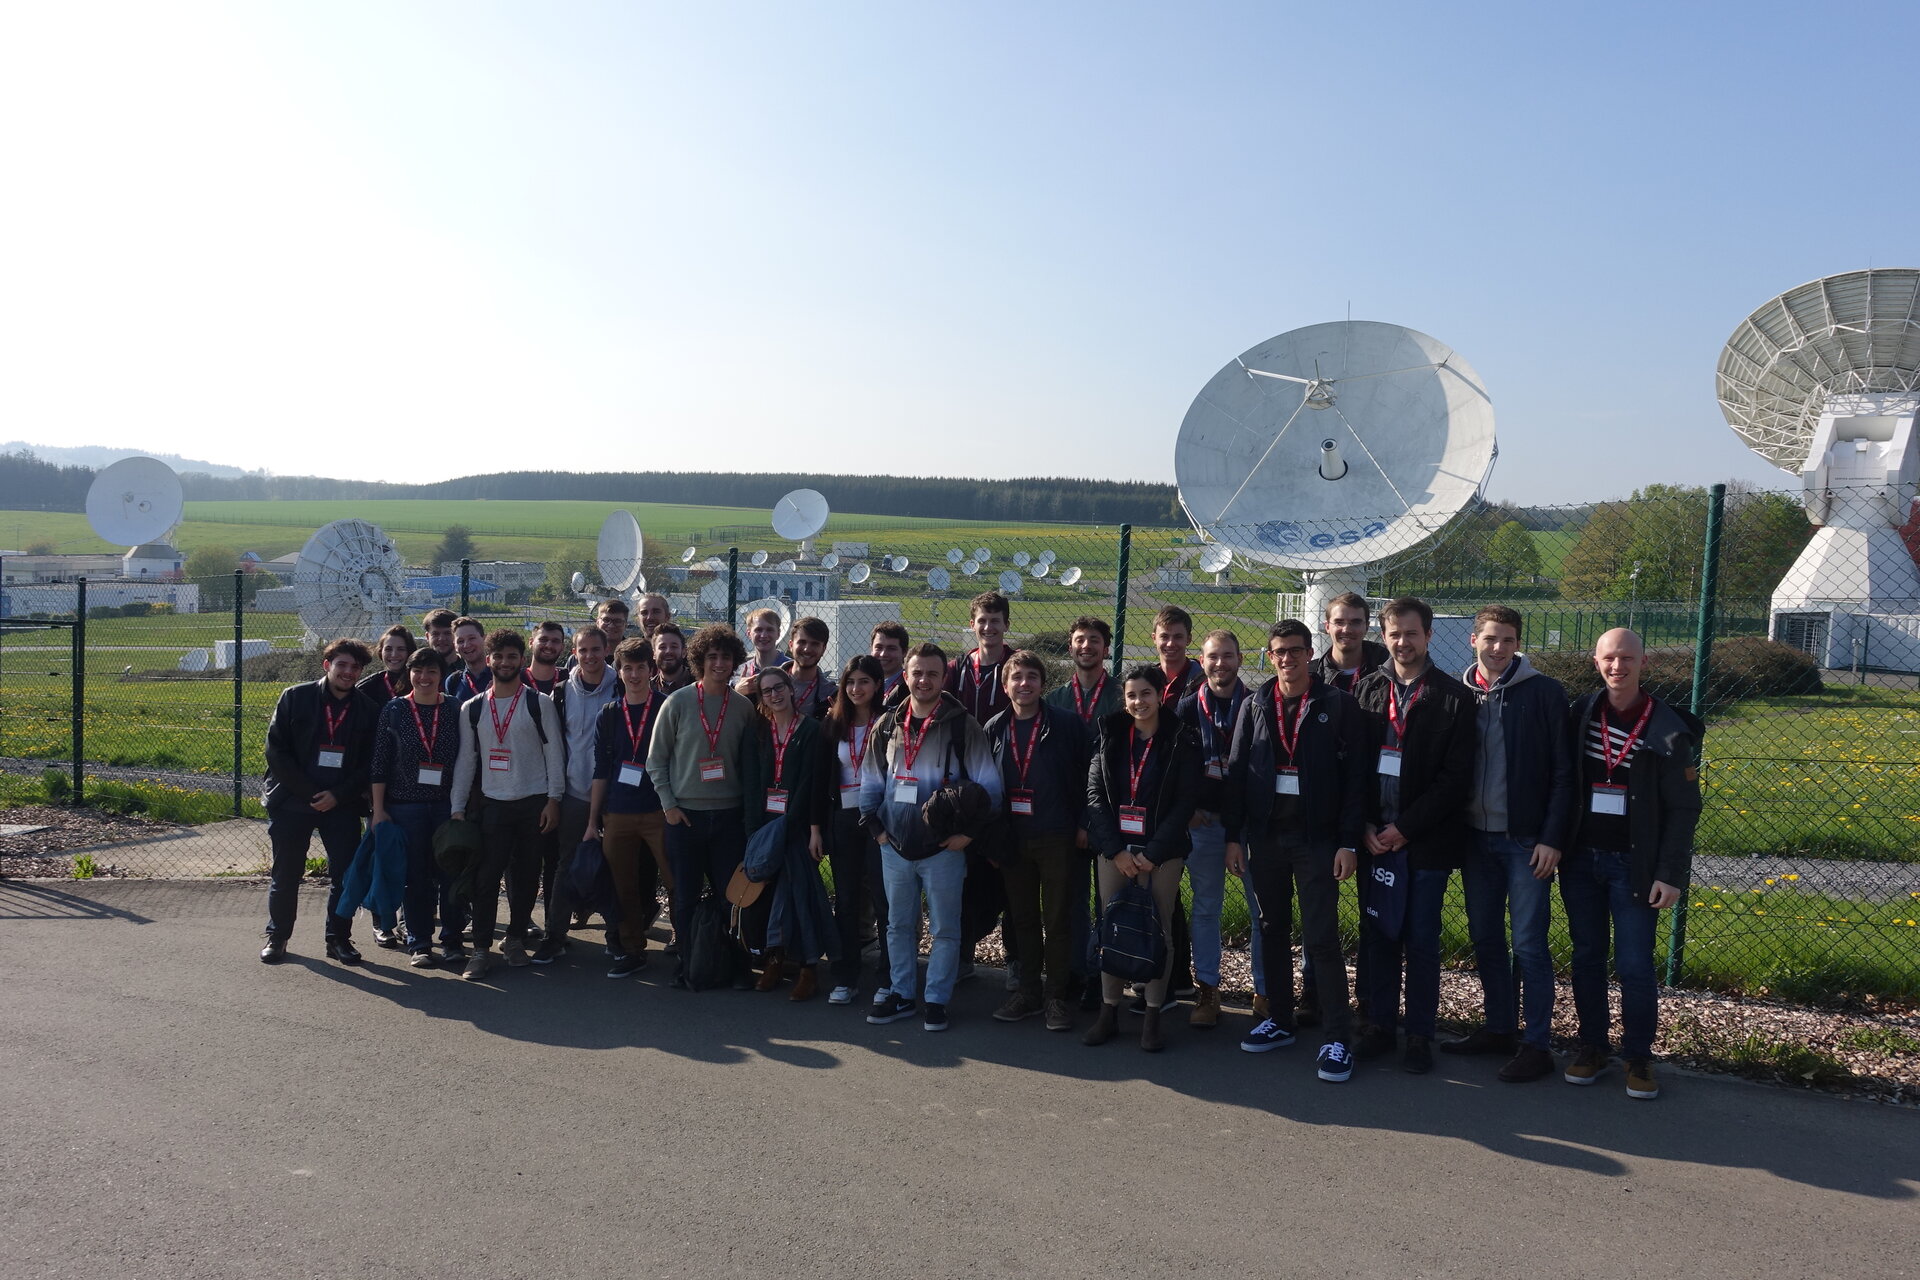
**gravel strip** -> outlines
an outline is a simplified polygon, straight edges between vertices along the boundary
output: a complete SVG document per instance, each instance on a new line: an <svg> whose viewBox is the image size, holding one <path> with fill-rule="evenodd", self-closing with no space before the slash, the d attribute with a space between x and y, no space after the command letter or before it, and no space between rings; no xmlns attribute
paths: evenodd
<svg viewBox="0 0 1920 1280"><path fill-rule="evenodd" d="M135 816L104 813L88 809L38 805L4 810L6 822L41 826L46 829L21 835L0 837L0 878L71 878L72 858L57 855L66 850L107 843L133 840L181 829L175 825ZM101 862L96 865L95 876L111 876L121 873L111 863Z"/></svg>

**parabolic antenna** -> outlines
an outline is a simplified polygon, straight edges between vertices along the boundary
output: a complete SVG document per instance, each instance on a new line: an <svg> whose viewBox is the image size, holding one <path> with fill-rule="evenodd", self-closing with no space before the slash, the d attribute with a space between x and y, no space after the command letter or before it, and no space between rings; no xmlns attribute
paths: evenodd
<svg viewBox="0 0 1920 1280"><path fill-rule="evenodd" d="M889 566L892 571L898 573L905 573L910 566L910 560L904 555L893 555L890 561Z"/></svg>
<svg viewBox="0 0 1920 1280"><path fill-rule="evenodd" d="M978 573L980 566L979 562L973 558L963 559L959 567L964 575L969 576L973 576Z"/></svg>
<svg viewBox="0 0 1920 1280"><path fill-rule="evenodd" d="M702 606L712 611L724 611L727 603L728 589L727 583L722 580L712 580L703 585L699 594L699 600Z"/></svg>
<svg viewBox="0 0 1920 1280"><path fill-rule="evenodd" d="M823 494L811 489L797 489L786 494L776 503L772 511L772 527L783 539L794 542L805 542L815 537L824 529L830 514L829 504Z"/></svg>
<svg viewBox="0 0 1920 1280"><path fill-rule="evenodd" d="M1384 322L1348 321L1307 326L1270 339L1228 362L1200 391L1182 423L1174 457L1179 496L1188 517L1203 535L1257 562L1306 571L1348 569L1394 557L1436 534L1480 493L1497 454L1491 401L1477 372L1451 348L1424 333Z"/></svg>
<svg viewBox="0 0 1920 1280"><path fill-rule="evenodd" d="M643 566L643 537L637 521L629 511L618 510L608 514L599 533L597 547L597 562L602 586L616 594L631 590L639 581Z"/></svg>
<svg viewBox="0 0 1920 1280"><path fill-rule="evenodd" d="M1031 565L1030 571L1033 577L1037 579L1045 578L1050 570L1050 564L1043 562L1036 562Z"/></svg>
<svg viewBox="0 0 1920 1280"><path fill-rule="evenodd" d="M211 659L209 650L202 648L194 648L184 652L178 662L179 669L188 672L202 672L208 669Z"/></svg>
<svg viewBox="0 0 1920 1280"><path fill-rule="evenodd" d="M113 545L128 547L161 539L179 522L183 509L183 491L178 476L164 462L144 456L121 459L98 473L85 496L85 511L93 533Z"/></svg>
<svg viewBox="0 0 1920 1280"><path fill-rule="evenodd" d="M1057 558L1057 554L1051 549L1043 549L1035 558L1040 562L1050 565L1056 562Z"/></svg>
<svg viewBox="0 0 1920 1280"><path fill-rule="evenodd" d="M998 584L1001 591L1007 594L1017 594L1023 589L1023 577L1017 570L1009 569L1001 572L998 578Z"/></svg>
<svg viewBox="0 0 1920 1280"><path fill-rule="evenodd" d="M841 561L838 553L830 551L821 557L820 562L821 568L828 570L836 569Z"/></svg>
<svg viewBox="0 0 1920 1280"><path fill-rule="evenodd" d="M393 623L405 620L414 610L404 591L405 567L398 550L379 527L363 520L345 519L322 526L307 541L300 552L290 580L298 613L307 630L324 639L346 636L368 638Z"/></svg>
<svg viewBox="0 0 1920 1280"><path fill-rule="evenodd" d="M1218 573L1226 570L1230 567L1232 559L1232 548L1220 543L1214 543L1206 546L1198 558L1198 566L1203 572Z"/></svg>
<svg viewBox="0 0 1920 1280"><path fill-rule="evenodd" d="M965 554L960 548L951 548L946 553L946 558L949 564L957 565L965 558Z"/></svg>
<svg viewBox="0 0 1920 1280"><path fill-rule="evenodd" d="M1082 572L1080 568L1076 566L1063 571L1058 578L1063 586L1074 586L1081 580Z"/></svg>
<svg viewBox="0 0 1920 1280"><path fill-rule="evenodd" d="M689 546L683 550L680 561L684 564L690 564L698 557L698 551L696 546Z"/></svg>
<svg viewBox="0 0 1920 1280"><path fill-rule="evenodd" d="M702 567L709 571L717 573L727 570L727 561L717 556L711 556L702 562Z"/></svg>
<svg viewBox="0 0 1920 1280"><path fill-rule="evenodd" d="M1026 568L1031 562L1032 558L1027 551L1021 550L1013 553L1011 558L1014 565L1021 568Z"/></svg>
<svg viewBox="0 0 1920 1280"><path fill-rule="evenodd" d="M856 585L866 583L872 574L870 568L865 562L854 566L848 575L848 581Z"/></svg>
<svg viewBox="0 0 1920 1280"><path fill-rule="evenodd" d="M937 567L928 572L927 581L930 589L936 592L943 592L949 589L951 582L951 575L948 569Z"/></svg>
<svg viewBox="0 0 1920 1280"><path fill-rule="evenodd" d="M793 618L792 607L780 598L769 596L742 603L737 607L734 622L735 631L744 636L747 630L746 618L761 609L770 609L777 613L779 620L779 631L775 641L776 645L788 634Z"/></svg>
<svg viewBox="0 0 1920 1280"><path fill-rule="evenodd" d="M973 553L972 558L981 563L988 563L991 559L992 553L990 549L985 547L979 547Z"/></svg>
<svg viewBox="0 0 1920 1280"><path fill-rule="evenodd" d="M582 592L587 587L587 578L584 572L576 571L571 575L570 582L571 590L576 593Z"/></svg>
<svg viewBox="0 0 1920 1280"><path fill-rule="evenodd" d="M756 567L760 567L765 565L769 558L769 553L764 550L755 550L750 557L750 564Z"/></svg>
<svg viewBox="0 0 1920 1280"><path fill-rule="evenodd" d="M786 573L791 573L797 571L798 567L797 561L790 559L780 561L776 567L777 572Z"/></svg>

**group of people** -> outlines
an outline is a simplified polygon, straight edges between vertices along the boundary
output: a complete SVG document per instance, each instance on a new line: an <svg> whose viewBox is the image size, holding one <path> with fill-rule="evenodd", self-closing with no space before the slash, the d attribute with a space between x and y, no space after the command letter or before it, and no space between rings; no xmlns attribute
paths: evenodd
<svg viewBox="0 0 1920 1280"><path fill-rule="evenodd" d="M1131 1002L1145 1051L1165 1048L1164 1012L1191 978L1190 1027L1219 1025L1225 877L1240 877L1253 910L1254 1017L1240 1048L1270 1052L1319 1027L1318 1078L1345 1082L1357 1060L1398 1053L1407 1072L1426 1073L1439 1052L1504 1055L1500 1080L1594 1083L1611 1065L1610 961L1621 991L1619 1051L1630 1096L1656 1098L1657 918L1686 888L1698 809L1696 721L1641 689L1644 643L1626 628L1601 635L1592 658L1605 687L1576 701L1521 654L1523 616L1504 605L1482 607L1472 621L1473 663L1455 677L1431 663L1432 609L1412 597L1382 607L1376 644L1367 601L1350 593L1327 604L1321 653L1307 624L1290 618L1268 627L1263 657L1272 673L1250 687L1234 631L1209 631L1194 657L1192 617L1170 605L1153 618L1156 663L1112 665L1112 628L1092 615L1071 624L1069 670L1056 682L1042 655L1009 647L1010 601L989 591L969 603L973 647L954 655L888 621L834 675L820 669L830 631L817 617L795 621L783 652L777 613L683 633L662 597L602 602L590 627L543 622L527 637L440 609L425 616L425 643L393 626L372 650L350 638L326 646L322 678L282 693L267 735L266 804L273 857L265 963L284 957L312 836L319 834L333 876L325 927L328 957L359 963L340 889L367 817L405 833L404 910L375 933L421 968L450 965L477 980L491 969L503 881L508 909L499 954L508 966L551 963L587 917L562 863L585 838L599 839L618 905L606 934L612 978L645 965L663 887L670 905L676 986L685 986L695 909L735 885L751 840L778 844L735 928L751 958L736 983L845 1006L858 999L869 945L879 958L866 1020L947 1029L951 994L996 926L1006 949L1009 994L993 1017L1068 1032L1087 1011L1086 1045L1108 1043ZM1483 995L1483 1025L1436 1045L1443 901L1458 871ZM1167 959L1137 990L1101 968L1099 914L1131 881L1151 892ZM1557 878L1571 950L1579 1046L1562 1068L1552 1055L1551 882ZM435 847L457 830L478 831L473 861L458 881L442 869ZM1352 882L1361 927L1351 992L1340 931L1341 886ZM1296 999L1294 899L1303 953Z"/></svg>

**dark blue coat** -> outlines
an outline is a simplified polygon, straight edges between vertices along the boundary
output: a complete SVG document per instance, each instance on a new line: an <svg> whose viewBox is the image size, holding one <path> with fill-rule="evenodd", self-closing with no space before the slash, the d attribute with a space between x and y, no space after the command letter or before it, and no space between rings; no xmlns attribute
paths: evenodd
<svg viewBox="0 0 1920 1280"><path fill-rule="evenodd" d="M1368 793L1374 775L1366 718L1352 697L1314 676L1307 691L1308 707L1300 732L1296 758L1301 788L1298 809L1302 836L1310 843L1358 850L1362 849ZM1257 842L1269 829L1276 764L1276 732L1274 698L1277 676L1264 681L1245 701L1235 723L1222 818L1227 842Z"/></svg>

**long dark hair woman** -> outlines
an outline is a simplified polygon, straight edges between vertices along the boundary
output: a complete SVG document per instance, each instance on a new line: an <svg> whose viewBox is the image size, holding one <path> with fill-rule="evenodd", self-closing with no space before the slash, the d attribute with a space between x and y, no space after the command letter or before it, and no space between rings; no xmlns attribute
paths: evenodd
<svg viewBox="0 0 1920 1280"><path fill-rule="evenodd" d="M823 784L822 804L816 815L815 838L822 836L834 883L834 913L841 954L834 964L830 1004L848 1005L856 999L868 921L872 922L879 949L878 970L882 977L875 1001L886 998L889 967L886 947L887 901L882 882L879 846L860 824L860 775L871 727L882 711L886 673L877 658L864 654L851 658L841 672L837 691L823 723L821 780Z"/></svg>
<svg viewBox="0 0 1920 1280"><path fill-rule="evenodd" d="M816 865L823 855L817 823L821 786L821 724L794 708L792 678L783 670L762 670L755 675L760 719L744 761L745 824L749 838L772 818L784 817L786 834L780 873L755 908L765 904L765 919L742 921L750 948L764 929L764 966L755 989L770 992L780 984L790 963L797 966L791 1000L809 1000L817 991L817 965L822 955L836 956L839 949L832 914Z"/></svg>

